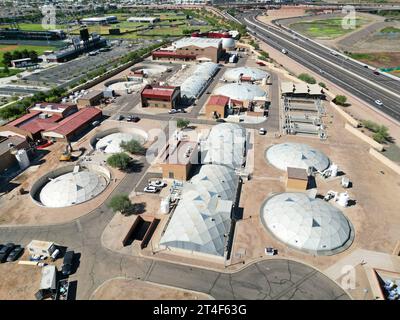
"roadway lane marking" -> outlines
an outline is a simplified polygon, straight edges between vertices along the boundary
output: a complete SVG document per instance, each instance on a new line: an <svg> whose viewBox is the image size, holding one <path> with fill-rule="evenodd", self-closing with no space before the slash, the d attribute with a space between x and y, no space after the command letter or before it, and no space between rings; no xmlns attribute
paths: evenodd
<svg viewBox="0 0 400 320"><path fill-rule="evenodd" d="M288 43L293 46L298 48L300 50L304 51L318 59L323 61L335 67L336 68L346 72L362 80L363 81L368 83L400 99L400 95L392 91L381 86L354 73L324 58L319 56L308 50L302 47L301 47L294 43L258 25L250 21L246 18L245 17L245 21L250 24L256 27L257 28L261 29L268 33L273 35L278 38Z"/></svg>
<svg viewBox="0 0 400 320"><path fill-rule="evenodd" d="M325 74L330 76L332 78L338 82L342 83L345 87L347 86L353 88L351 89L359 93L360 95L365 97L373 101L374 101L374 98L364 92L357 89L346 82L338 78L331 73L329 72L325 72ZM382 112L393 117L396 122L397 122L396 118L398 110L394 109L389 106L385 105L383 105L383 107L389 110L390 110L390 112L386 112L383 110L376 108L373 104L369 103L375 111ZM297 58L305 64L305 66L308 65L312 64L311 62L294 53L292 53L292 56ZM360 82L359 82L361 86L366 86L366 85ZM259 37L261 37L265 39L264 35ZM353 79L354 83L358 81ZM349 90L347 89L343 89L347 91ZM350 94L355 95L353 94L349 91ZM309 67L306 68L310 69Z"/></svg>

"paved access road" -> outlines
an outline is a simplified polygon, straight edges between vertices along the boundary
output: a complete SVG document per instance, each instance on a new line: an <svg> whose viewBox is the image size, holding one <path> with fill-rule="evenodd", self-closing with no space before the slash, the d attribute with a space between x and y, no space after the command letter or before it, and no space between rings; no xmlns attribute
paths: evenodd
<svg viewBox="0 0 400 320"><path fill-rule="evenodd" d="M77 281L77 299L88 299L96 288L108 279L120 276L159 283L202 292L212 295L215 299L349 299L346 293L336 284L324 275L312 268L296 262L281 259L258 262L247 267L241 271L233 274L229 274L140 257L125 256L109 250L101 246L101 235L104 229L114 215L105 203L89 214L69 223L50 226L28 227L0 227L0 243L13 242L26 246L32 239L53 241L65 246L69 249L81 254L79 267L76 274L70 276L70 281ZM111 194L129 193L139 181L143 174L148 169L148 164L144 164L141 173L129 173Z"/></svg>
<svg viewBox="0 0 400 320"><path fill-rule="evenodd" d="M400 121L400 108L398 103L400 96L400 81L395 80L384 75L375 75L371 69L366 68L359 64L348 59L340 54L334 55L328 50L304 37L291 35L287 32L276 27L268 26L262 23L256 19L257 13L247 13L240 18L243 23L248 27L249 32L261 40L278 50L286 49L289 57L311 70L322 75L321 77L326 78L377 109L393 119ZM375 103L375 100L381 100L384 104L380 106Z"/></svg>

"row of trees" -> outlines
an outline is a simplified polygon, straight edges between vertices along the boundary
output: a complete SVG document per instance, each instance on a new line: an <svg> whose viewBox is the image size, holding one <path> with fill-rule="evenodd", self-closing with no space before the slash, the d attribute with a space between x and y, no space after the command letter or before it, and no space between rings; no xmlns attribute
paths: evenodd
<svg viewBox="0 0 400 320"><path fill-rule="evenodd" d="M29 50L25 49L20 51L18 50L5 52L3 55L2 63L6 66L11 66L11 61L20 59L29 58L33 61L37 61L38 57L38 53L34 50Z"/></svg>
<svg viewBox="0 0 400 320"><path fill-rule="evenodd" d="M0 119L7 120L12 119L20 116L26 113L28 108L33 104L44 101L49 102L58 102L62 96L66 94L66 90L59 88L54 88L49 91L45 93L46 92L39 92L35 94L31 97L23 98L25 99L19 101L12 105L0 109Z"/></svg>

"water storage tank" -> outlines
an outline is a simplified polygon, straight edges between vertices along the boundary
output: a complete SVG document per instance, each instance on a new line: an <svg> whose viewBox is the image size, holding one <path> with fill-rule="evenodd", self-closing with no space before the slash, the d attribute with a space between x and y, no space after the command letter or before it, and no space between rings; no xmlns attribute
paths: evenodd
<svg viewBox="0 0 400 320"><path fill-rule="evenodd" d="M230 49L234 49L235 47L235 40L231 38L223 38L222 41L222 45L223 49L229 50Z"/></svg>
<svg viewBox="0 0 400 320"><path fill-rule="evenodd" d="M30 161L27 153L26 150L22 149L20 150L18 150L15 156L17 160L19 165L22 170L25 169L30 166Z"/></svg>
<svg viewBox="0 0 400 320"><path fill-rule="evenodd" d="M338 196L338 197L337 201L339 205L343 207L347 207L348 206L349 196L347 192L343 193L340 193Z"/></svg>

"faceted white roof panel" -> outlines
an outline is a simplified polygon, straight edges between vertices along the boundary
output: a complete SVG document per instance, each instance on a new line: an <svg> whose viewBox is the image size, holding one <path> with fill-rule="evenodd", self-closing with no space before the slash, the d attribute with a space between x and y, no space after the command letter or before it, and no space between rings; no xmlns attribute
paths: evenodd
<svg viewBox="0 0 400 320"><path fill-rule="evenodd" d="M227 70L224 75L224 79L228 80L229 81L239 81L241 75L244 77L250 77L253 81L262 79L268 77L269 74L261 69L249 67L237 67L239 68L235 68Z"/></svg>
<svg viewBox="0 0 400 320"><path fill-rule="evenodd" d="M215 63L211 62L204 62L197 66L195 70L192 75L185 80L181 85L181 96L188 98L197 98L201 91L206 86L207 82L216 72L219 67L219 65Z"/></svg>
<svg viewBox="0 0 400 320"><path fill-rule="evenodd" d="M349 240L352 232L350 223L340 210L322 199L316 198L310 198L304 193L281 193L270 198L265 202L261 210L261 220L265 227L277 238L288 245L298 249L319 254L338 250L346 244Z"/></svg>
<svg viewBox="0 0 400 320"><path fill-rule="evenodd" d="M189 46L195 46L203 48L212 47L218 48L222 41L221 39L208 38L194 37L188 37L177 40L172 44L176 48L183 48Z"/></svg>
<svg viewBox="0 0 400 320"><path fill-rule="evenodd" d="M204 144L202 149L205 153L203 163L223 164L233 168L241 167L245 160L245 152L246 148L245 144L246 138L246 130L238 124L228 123L221 123L212 128L206 142Z"/></svg>
<svg viewBox="0 0 400 320"><path fill-rule="evenodd" d="M96 143L96 148L97 150L101 150L106 153L116 153L121 152L123 151L120 145L122 141L127 142L133 139L135 139L136 140L142 144L145 142L145 138L139 134L135 133L125 133L119 132L117 133L113 133L102 138Z"/></svg>
<svg viewBox="0 0 400 320"><path fill-rule="evenodd" d="M60 176L51 180L44 186L40 192L40 200L42 204L48 207L65 207L81 203L89 200L93 198L103 191L106 187L108 182L107 182L106 178L101 175L91 171L82 171L78 172L71 172Z"/></svg>
<svg viewBox="0 0 400 320"><path fill-rule="evenodd" d="M301 168L306 169L310 167L320 171L322 171L329 167L330 163L329 158L325 154L318 150L313 148L306 144L294 143L281 143L283 144L272 145L266 152L266 157L269 162L278 169L287 171L287 167Z"/></svg>
<svg viewBox="0 0 400 320"><path fill-rule="evenodd" d="M258 86L253 84L245 83L231 83L219 87L215 90L215 94L223 95L231 98L232 99L245 101L243 100L254 100L255 98L266 97L268 93L262 89Z"/></svg>
<svg viewBox="0 0 400 320"><path fill-rule="evenodd" d="M186 183L182 192L181 198L173 214L166 230L160 241L161 245L219 256L224 256L224 248L230 228L231 223L230 214L231 214L232 202L235 193L237 182L237 178L233 170L224 166L214 165L203 165L199 173L192 178L190 182Z"/></svg>

